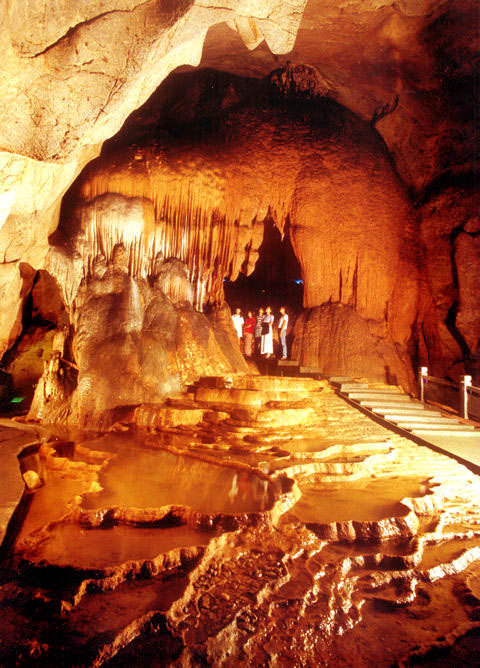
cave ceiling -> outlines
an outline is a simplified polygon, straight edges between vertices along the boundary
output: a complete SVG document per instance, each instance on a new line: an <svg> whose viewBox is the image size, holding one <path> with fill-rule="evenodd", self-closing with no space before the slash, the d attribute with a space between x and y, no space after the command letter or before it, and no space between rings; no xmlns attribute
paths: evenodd
<svg viewBox="0 0 480 668"><path fill-rule="evenodd" d="M278 55L271 53L264 41L249 53L238 34L227 24L214 25L206 36L201 65L249 76L263 76L285 62L306 63L317 68L324 82L326 94L364 119L372 122L387 144L402 180L417 194L423 193L428 186L442 175L468 173L472 168L475 157L474 143L478 141L475 97L478 93L477 77L479 58L478 27L478 5L473 3L437 2L318 2L314 0L307 3L292 52Z"/></svg>

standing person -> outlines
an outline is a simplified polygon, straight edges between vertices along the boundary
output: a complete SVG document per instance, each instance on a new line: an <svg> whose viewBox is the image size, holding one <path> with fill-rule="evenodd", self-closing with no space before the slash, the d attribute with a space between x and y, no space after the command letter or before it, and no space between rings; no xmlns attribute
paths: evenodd
<svg viewBox="0 0 480 668"><path fill-rule="evenodd" d="M264 309L259 307L258 312L256 317L256 321L254 333L255 339L255 352L259 355L261 348L262 325L264 314Z"/></svg>
<svg viewBox="0 0 480 668"><path fill-rule="evenodd" d="M278 328L279 339L282 347L282 359L287 359L287 350L286 337L289 317L284 306L283 305L280 309L281 316L279 321Z"/></svg>
<svg viewBox="0 0 480 668"><path fill-rule="evenodd" d="M271 311L271 307L267 305L266 312L263 318L262 325L261 350L261 354L268 358L273 357L273 329L274 317Z"/></svg>
<svg viewBox="0 0 480 668"><path fill-rule="evenodd" d="M239 345L243 336L243 331L244 319L241 313L241 309L237 307L235 312L232 316L232 321L238 337Z"/></svg>
<svg viewBox="0 0 480 668"><path fill-rule="evenodd" d="M244 335L245 355L250 358L253 354L254 334L254 329L256 325L256 320L253 316L252 312L248 311L247 317L244 324Z"/></svg>

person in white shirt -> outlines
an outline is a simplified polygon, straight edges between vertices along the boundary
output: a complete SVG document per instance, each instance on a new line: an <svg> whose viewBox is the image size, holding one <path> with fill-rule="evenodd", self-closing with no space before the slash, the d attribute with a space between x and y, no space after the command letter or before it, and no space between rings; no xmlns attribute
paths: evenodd
<svg viewBox="0 0 480 668"><path fill-rule="evenodd" d="M280 309L281 316L279 321L278 328L279 339L282 347L282 359L287 359L287 350L286 337L289 317L284 306L283 305Z"/></svg>
<svg viewBox="0 0 480 668"><path fill-rule="evenodd" d="M262 325L261 348L261 354L268 358L273 357L273 329L274 317L271 311L271 306L266 306L266 312L263 318Z"/></svg>
<svg viewBox="0 0 480 668"><path fill-rule="evenodd" d="M244 319L241 313L241 308L236 308L235 314L232 315L232 319L235 330L236 330L239 341L243 338L243 331Z"/></svg>

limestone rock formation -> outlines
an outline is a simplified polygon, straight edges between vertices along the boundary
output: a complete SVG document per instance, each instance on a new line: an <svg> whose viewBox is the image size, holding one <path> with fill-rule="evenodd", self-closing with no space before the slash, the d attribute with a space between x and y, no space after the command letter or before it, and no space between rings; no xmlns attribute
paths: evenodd
<svg viewBox="0 0 480 668"><path fill-rule="evenodd" d="M477 287L473 283L479 264L478 246L480 201L478 189L472 184L464 184L456 189L449 187L439 194L433 195L421 207L421 232L427 258L426 271L428 280L431 285L437 319L443 326L440 341L441 347L450 349L443 357L447 362L447 371L454 379L463 373L471 373L473 369L471 365L480 339L480 310Z"/></svg>
<svg viewBox="0 0 480 668"><path fill-rule="evenodd" d="M399 345L395 345L395 340L375 333L374 324L363 319L352 307L342 304L327 304L304 310L295 325L292 353L293 357L302 360L303 365L322 368L325 373L332 376L341 373L348 376L358 375L361 368L365 370L365 375L371 378L384 379L390 383L410 387L413 383L410 364L406 350Z"/></svg>
<svg viewBox="0 0 480 668"><path fill-rule="evenodd" d="M436 375L455 377L479 369L480 342L478 178L479 18L478 0L110 0L5 0L0 6L0 299L0 357L17 380L47 358L28 416L35 420L110 431L85 442L36 442L20 463L27 487L8 546L13 550L0 587L0 664L5 665L133 665L137 663L179 665L409 665L443 660L453 666L463 651L471 665L477 659L480 610L480 493L477 477L455 461L384 430L338 398L326 382L248 375L223 297L223 281L254 271L267 219L292 241L304 278L305 310L296 323L293 355L328 372L372 376L411 388L414 366L425 362Z"/></svg>
<svg viewBox="0 0 480 668"><path fill-rule="evenodd" d="M352 351L348 365L343 355L334 353L337 330L328 329L332 345L322 346L329 354L318 355L318 340L302 326L296 329L296 337L308 336L294 345L294 354L303 362L336 373L373 374L377 378L396 377L408 388L413 374L406 350L417 318L418 265L421 252L415 248L416 216L379 140L369 126L325 98L315 70L291 67L256 85L256 107L251 104L253 82L218 80L212 72L200 78L191 75L169 82L170 92L160 91L156 102L152 101L85 172L77 183L64 217L47 263L72 300L80 277L89 273L93 258L100 250L108 259L116 242L128 247L130 272L147 276L157 255L179 257L187 265L194 292L194 305L201 310L205 303L222 304L224 277L235 281L240 270L247 274L253 270L263 235L263 221L267 212L284 234L289 234L300 264L305 285L304 304L308 309L330 303L350 306L359 317L347 320L342 325L350 344L369 338L379 360L376 364ZM155 138L154 129L159 119L183 135L181 140ZM73 262L58 261L65 243L79 249ZM192 120L186 103L196 94L197 117ZM199 137L196 129L206 117L212 126ZM175 119L165 101L174 99ZM138 127L145 138L141 148Z"/></svg>
<svg viewBox="0 0 480 668"><path fill-rule="evenodd" d="M200 62L203 42L209 26L227 21L242 34L251 47L251 30L257 39L266 39L273 52L288 52L293 44L305 1L299 0L286 4L278 0L263 1L252 14L251 2L227 2L218 6L188 2L159 3L153 0L141 4L128 0L109 2L90 0L78 7L64 1L55 5L55 10L42 0L28 3L13 0L0 7L2 54L0 89L3 103L0 115L0 163L2 174L0 193L0 243L3 263L11 263L3 271L3 280L13 305L2 313L1 352L16 338L15 328L19 309L19 262L25 262L41 270L48 246L48 236L57 227L61 198L85 164L98 154L103 141L119 129L129 113L144 102L172 69L186 63L196 65Z"/></svg>
<svg viewBox="0 0 480 668"><path fill-rule="evenodd" d="M206 317L192 308L192 291L184 264L177 260L161 262L158 258L149 280L128 274L129 265L128 254L124 247L118 244L113 247L109 264L103 255L91 264L92 275L85 277L78 287L75 300L71 305L73 337L71 341L65 339L57 345L37 388L29 417L47 422L62 422L87 427L109 427L117 407L125 407L150 401L162 401L165 396L178 394L185 385L199 377L206 367L215 373L246 372L247 366L239 351L231 344L236 340L231 321L226 320L214 328ZM77 371L68 389L63 381L73 368ZM64 359L69 344L74 363ZM215 331L222 331L222 343L217 340ZM232 342L228 349L225 345L225 338Z"/></svg>

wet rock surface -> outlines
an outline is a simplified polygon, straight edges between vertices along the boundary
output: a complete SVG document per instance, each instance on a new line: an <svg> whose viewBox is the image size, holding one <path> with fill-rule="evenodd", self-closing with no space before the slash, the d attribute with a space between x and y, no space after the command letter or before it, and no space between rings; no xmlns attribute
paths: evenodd
<svg viewBox="0 0 480 668"><path fill-rule="evenodd" d="M0 491L0 545L3 541L8 542L7 530L13 514L22 498L24 487L29 479L34 486L37 473L26 462L22 469L22 475L19 475L18 464L18 455L28 447L39 443L39 436L32 430L25 430L17 425L12 426L9 420L0 419L0 455L2 459L2 483Z"/></svg>
<svg viewBox="0 0 480 668"><path fill-rule="evenodd" d="M452 460L386 430L341 400L325 381L247 376L202 378L187 394L157 408L162 417L158 422L153 404L142 414L141 427L135 426L133 412L107 434L42 444L38 452L45 483L29 493L30 503L7 568L3 569L0 593L2 639L0 661L5 665L251 665L415 665L435 660L471 662L478 652L480 597L480 483L478 477ZM199 421L179 421L183 411L194 411Z"/></svg>

